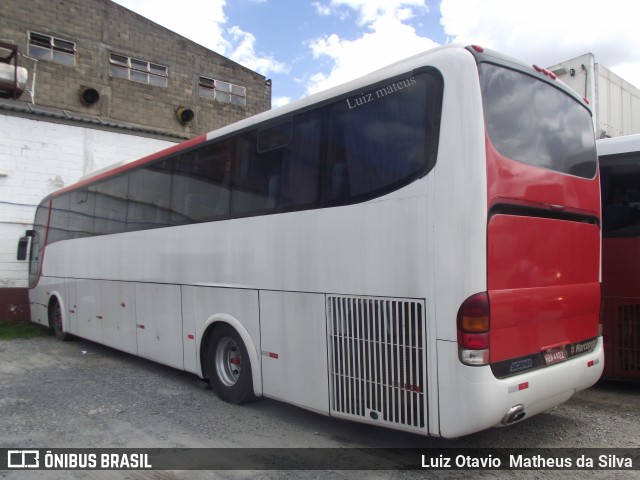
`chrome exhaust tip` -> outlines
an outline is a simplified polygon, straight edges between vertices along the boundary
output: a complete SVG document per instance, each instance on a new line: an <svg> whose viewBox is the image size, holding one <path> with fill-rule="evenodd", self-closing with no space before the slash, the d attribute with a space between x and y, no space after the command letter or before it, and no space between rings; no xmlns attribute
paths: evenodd
<svg viewBox="0 0 640 480"><path fill-rule="evenodd" d="M526 414L524 411L524 405L518 404L509 409L503 418L501 422L504 426L518 421L522 419Z"/></svg>

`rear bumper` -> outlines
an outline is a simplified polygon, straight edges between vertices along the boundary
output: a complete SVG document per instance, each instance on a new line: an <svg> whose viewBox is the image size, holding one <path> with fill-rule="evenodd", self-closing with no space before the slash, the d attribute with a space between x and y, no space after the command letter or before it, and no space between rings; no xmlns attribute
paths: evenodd
<svg viewBox="0 0 640 480"><path fill-rule="evenodd" d="M601 376L604 365L604 354L602 337L598 337L597 344L593 352L573 358L555 365L503 379L496 379L489 366L483 367L471 367L461 364L458 360L458 346L456 342L438 341L439 419L441 436L451 438L465 435L495 426L501 426L506 413L515 406L522 405L525 414L523 420L565 402L574 394L595 384Z"/></svg>

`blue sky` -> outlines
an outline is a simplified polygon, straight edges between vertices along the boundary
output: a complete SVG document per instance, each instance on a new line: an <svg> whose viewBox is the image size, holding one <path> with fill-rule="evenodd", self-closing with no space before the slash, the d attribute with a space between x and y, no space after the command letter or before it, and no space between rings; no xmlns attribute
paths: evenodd
<svg viewBox="0 0 640 480"><path fill-rule="evenodd" d="M539 0L532 2L516 0L182 0L115 0L120 4L273 80L272 101L274 107L309 94L352 79L415 53L450 42L477 43L535 64L549 66L589 52L594 53L597 61L640 88L640 3L636 0Z"/></svg>

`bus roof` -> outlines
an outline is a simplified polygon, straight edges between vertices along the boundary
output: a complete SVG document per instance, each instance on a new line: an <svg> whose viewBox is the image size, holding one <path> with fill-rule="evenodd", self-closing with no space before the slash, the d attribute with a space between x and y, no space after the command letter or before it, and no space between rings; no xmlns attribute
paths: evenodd
<svg viewBox="0 0 640 480"><path fill-rule="evenodd" d="M617 137L601 139L597 140L597 144L598 156L640 151L640 134L634 134L632 135L628 135Z"/></svg>

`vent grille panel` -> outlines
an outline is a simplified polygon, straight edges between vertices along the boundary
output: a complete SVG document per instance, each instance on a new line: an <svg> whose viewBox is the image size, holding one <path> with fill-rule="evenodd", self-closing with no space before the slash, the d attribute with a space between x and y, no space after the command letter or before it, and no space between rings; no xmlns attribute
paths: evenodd
<svg viewBox="0 0 640 480"><path fill-rule="evenodd" d="M416 428L423 429L426 423L426 383L425 358L424 303L413 300L334 296L328 296L329 325L331 412Z"/></svg>

